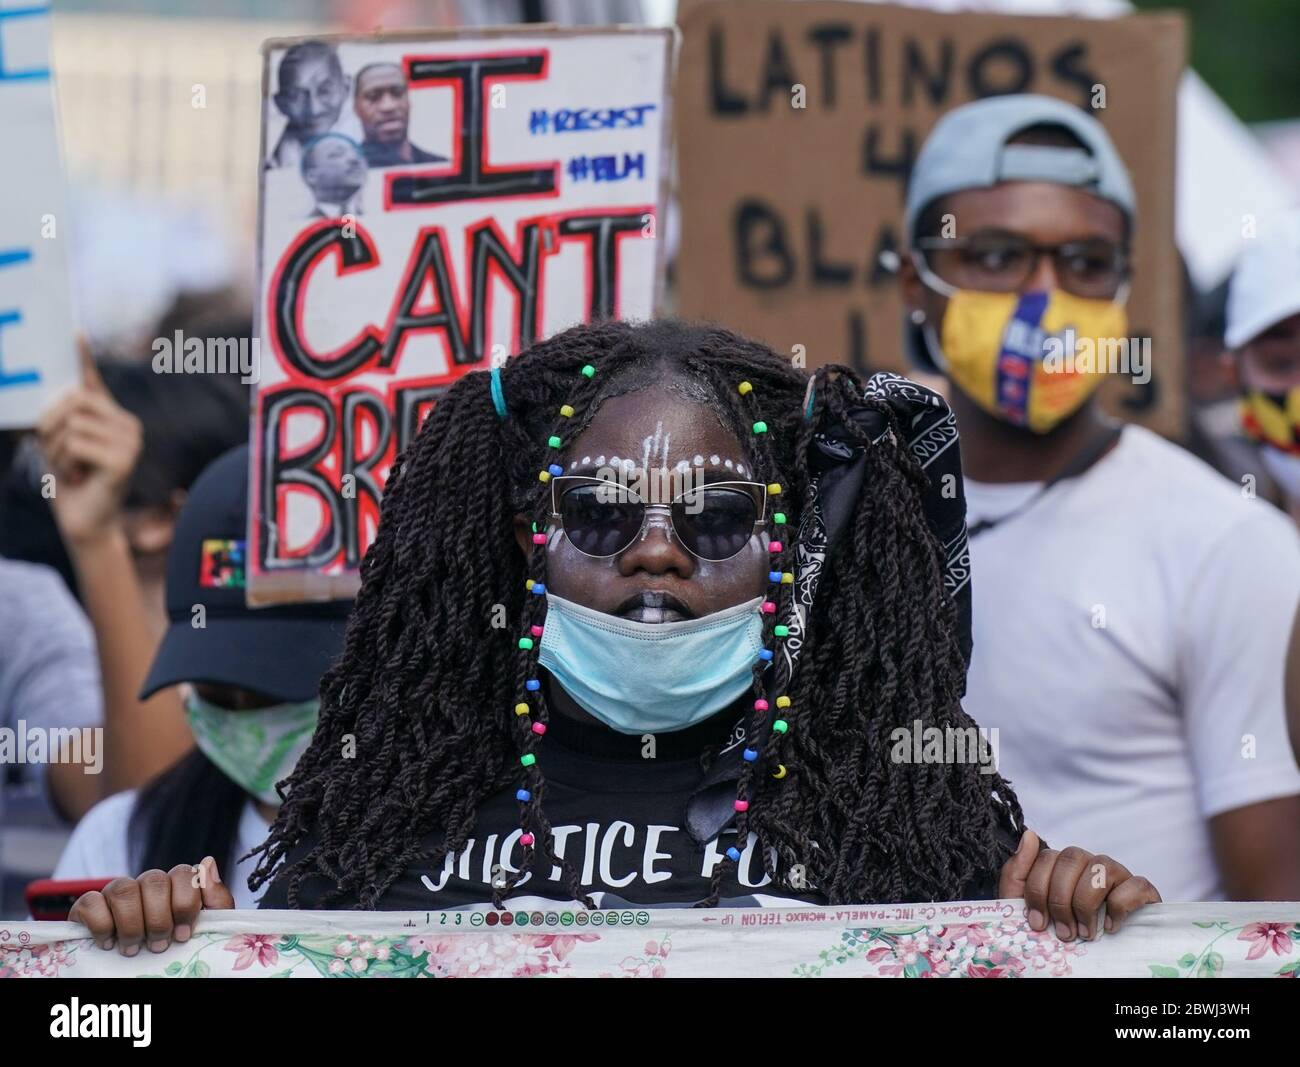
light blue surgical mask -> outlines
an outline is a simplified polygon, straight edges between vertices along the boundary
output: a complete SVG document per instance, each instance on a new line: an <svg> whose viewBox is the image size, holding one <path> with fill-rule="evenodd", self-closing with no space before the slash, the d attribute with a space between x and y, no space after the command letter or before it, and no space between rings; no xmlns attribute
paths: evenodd
<svg viewBox="0 0 1300 1067"><path fill-rule="evenodd" d="M762 648L763 621L759 609L762 597L699 618L656 624L631 621L574 603L547 592L548 608L539 649L539 661L580 707L618 733L633 734L679 731L703 721L743 695L752 684L752 668Z"/></svg>

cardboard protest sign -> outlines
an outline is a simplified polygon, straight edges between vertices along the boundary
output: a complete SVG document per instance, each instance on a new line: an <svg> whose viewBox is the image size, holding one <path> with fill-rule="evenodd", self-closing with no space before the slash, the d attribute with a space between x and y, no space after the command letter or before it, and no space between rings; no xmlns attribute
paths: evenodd
<svg viewBox="0 0 1300 1067"><path fill-rule="evenodd" d="M0 8L0 128L4 133L5 154L11 163L6 172L4 212L0 212L0 428L31 426L57 391L78 379L66 251L65 179L60 156L49 60L50 32L49 7L32 6Z"/></svg>
<svg viewBox="0 0 1300 1067"><path fill-rule="evenodd" d="M663 284L663 242L656 239L667 173L669 30L509 30L438 34L269 41L264 47L264 111L261 161L259 325L261 377L254 402L247 599L253 604L348 596L358 587L357 568L376 530L382 487L394 457L409 442L440 395L465 372L487 369L539 338L596 317L652 318Z"/></svg>
<svg viewBox="0 0 1300 1067"><path fill-rule="evenodd" d="M1115 412L1176 438L1183 432L1182 277L1174 242L1175 91L1185 60L1185 23L1176 13L1102 19L939 13L878 4L752 0L697 0L678 9L683 38L676 85L682 243L679 266L681 315L715 320L763 339L779 352L805 357L807 368L830 362L905 372L903 309L897 278L880 263L880 254L901 251L904 195L911 166L931 126L946 111L978 97L1021 92L1049 94L1086 108L1105 125L1130 171L1138 198L1134 285L1128 306L1130 335L1150 339L1150 381L1110 375L1102 394Z"/></svg>

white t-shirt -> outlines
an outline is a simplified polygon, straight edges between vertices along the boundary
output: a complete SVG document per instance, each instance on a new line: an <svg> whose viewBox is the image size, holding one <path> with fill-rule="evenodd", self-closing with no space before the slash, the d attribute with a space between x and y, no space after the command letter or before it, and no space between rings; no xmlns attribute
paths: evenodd
<svg viewBox="0 0 1300 1067"><path fill-rule="evenodd" d="M135 803L136 791L126 791L112 796L95 805L76 826L52 876L57 879L76 879L125 876L134 877L142 872L129 869L128 826ZM237 856L242 856L267 838L269 826L250 799L242 809L235 845ZM237 908L255 908L262 891L255 897L248 886L248 878L256 866L257 856L238 863L233 873L221 868L220 876L230 888ZM195 857L196 863L204 857Z"/></svg>
<svg viewBox="0 0 1300 1067"><path fill-rule="evenodd" d="M978 724L999 729L999 766L1021 799L1027 822L1057 848L1072 844L1111 856L1152 881L1167 902L1223 899L1224 892L1211 849L1207 819L1223 812L1300 792L1300 778L1286 733L1283 688L1286 650L1300 595L1300 542L1294 526L1268 504L1242 496L1240 489L1194 457L1143 428L1129 425L1114 448L1082 476L1059 483L1017 515L971 539L974 654L964 706ZM1026 501L1038 484L993 485L967 481L968 522L997 519Z"/></svg>

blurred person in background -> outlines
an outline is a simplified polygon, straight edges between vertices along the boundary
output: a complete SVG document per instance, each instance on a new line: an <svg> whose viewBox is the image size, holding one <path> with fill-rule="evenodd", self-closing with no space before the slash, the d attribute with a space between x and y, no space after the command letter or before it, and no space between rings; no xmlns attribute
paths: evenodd
<svg viewBox="0 0 1300 1067"><path fill-rule="evenodd" d="M906 222L911 248L901 267L916 354L945 372L963 441L974 597L974 649L964 706L978 723L1001 731L1001 767L1044 834L1109 854L1138 856L1167 900L1300 900L1300 777L1286 736L1283 677L1289 636L1300 597L1300 544L1290 524L1181 449L1136 425L1118 425L1103 414L1095 394L1104 373L1053 372L1044 361L1048 341L1073 331L1075 343L1125 337L1129 252L1137 212L1129 175L1100 123L1076 107L1045 97L1018 95L980 100L950 112L933 129L910 176Z"/></svg>
<svg viewBox="0 0 1300 1067"><path fill-rule="evenodd" d="M350 600L252 610L246 606L244 561L249 453L245 444L220 457L198 478L178 520L167 564L167 604L170 624L140 692L142 701L159 692L182 690L186 719L196 747L140 790L117 793L96 806L77 827L53 875L61 880L134 875L155 868L165 869L210 856L228 879L236 907L256 906L246 881L256 862L239 860L264 839L281 802L274 785L288 776L309 742L316 723L319 679L341 647ZM202 605L204 626L195 626L195 611Z"/></svg>

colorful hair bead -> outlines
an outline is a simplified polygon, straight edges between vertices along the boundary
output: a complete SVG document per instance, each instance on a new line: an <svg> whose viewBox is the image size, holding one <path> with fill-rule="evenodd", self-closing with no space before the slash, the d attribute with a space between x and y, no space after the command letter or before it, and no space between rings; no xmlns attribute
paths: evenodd
<svg viewBox="0 0 1300 1067"><path fill-rule="evenodd" d="M543 533L533 533L531 539L534 544L542 545L547 543L547 535Z"/></svg>
<svg viewBox="0 0 1300 1067"><path fill-rule="evenodd" d="M788 772L784 764L778 764L777 769L774 771L772 776L776 779L781 779L785 777Z"/></svg>
<svg viewBox="0 0 1300 1067"><path fill-rule="evenodd" d="M525 584L526 590L531 591L536 583L532 578L526 580Z"/></svg>
<svg viewBox="0 0 1300 1067"><path fill-rule="evenodd" d="M531 728L533 733L539 736L545 734L547 728L545 723L538 722L534 722Z"/></svg>
<svg viewBox="0 0 1300 1067"><path fill-rule="evenodd" d="M770 614L775 612L776 608L776 604L771 601L764 601L760 607L760 612Z"/></svg>
<svg viewBox="0 0 1300 1067"><path fill-rule="evenodd" d="M791 699L788 695L783 695L776 698L776 706L783 709L791 706Z"/></svg>
<svg viewBox="0 0 1300 1067"><path fill-rule="evenodd" d="M595 373L595 367L590 364L586 364L581 369L581 374L589 379L593 377Z"/></svg>
<svg viewBox="0 0 1300 1067"><path fill-rule="evenodd" d="M778 733L783 734L787 733L788 729L788 724L785 720L780 719L773 721L773 730Z"/></svg>
<svg viewBox="0 0 1300 1067"><path fill-rule="evenodd" d="M754 701L754 707L756 711L765 711L769 710L769 704L767 700L761 698Z"/></svg>
<svg viewBox="0 0 1300 1067"><path fill-rule="evenodd" d="M561 416L567 418L573 417L575 410L571 405L563 404L559 410Z"/></svg>
<svg viewBox="0 0 1300 1067"><path fill-rule="evenodd" d="M773 523L781 525L786 523L786 515L782 512L775 512L772 516Z"/></svg>
<svg viewBox="0 0 1300 1067"><path fill-rule="evenodd" d="M741 857L741 852L736 847L732 846L726 850L726 856L734 862L738 862Z"/></svg>
<svg viewBox="0 0 1300 1067"><path fill-rule="evenodd" d="M776 637L784 637L788 636L789 630L788 626L782 624L778 624L773 627L773 632Z"/></svg>
<svg viewBox="0 0 1300 1067"><path fill-rule="evenodd" d="M759 658L764 661L772 661L774 653L769 649L761 649L758 653Z"/></svg>
<svg viewBox="0 0 1300 1067"><path fill-rule="evenodd" d="M538 480L544 483L549 482L551 476L550 472L546 470L539 471Z"/></svg>
<svg viewBox="0 0 1300 1067"><path fill-rule="evenodd" d="M773 496L780 495L782 491L782 486L778 483L769 483L766 488L767 490L767 494Z"/></svg>
<svg viewBox="0 0 1300 1067"><path fill-rule="evenodd" d="M526 832L521 834L520 841L521 846L525 847L529 847L533 845L535 839L533 834Z"/></svg>
<svg viewBox="0 0 1300 1067"><path fill-rule="evenodd" d="M533 766L536 762L536 756L532 753L527 753L520 758L521 765L525 767Z"/></svg>
<svg viewBox="0 0 1300 1067"><path fill-rule="evenodd" d="M521 637L518 643L518 647L524 650L528 650L534 648L534 643L532 639L528 637Z"/></svg>
<svg viewBox="0 0 1300 1067"><path fill-rule="evenodd" d="M516 799L521 802L528 802L531 798L532 794L529 790L521 788L522 789L517 790Z"/></svg>
<svg viewBox="0 0 1300 1067"><path fill-rule="evenodd" d="M779 571L770 571L768 574L768 580L772 583L780 583L783 579L783 573Z"/></svg>
<svg viewBox="0 0 1300 1067"><path fill-rule="evenodd" d="M782 584L793 584L794 580L794 576L793 572L782 572L780 580Z"/></svg>
<svg viewBox="0 0 1300 1067"><path fill-rule="evenodd" d="M524 702L515 704L514 711L517 716L523 716L528 715L531 709L529 705Z"/></svg>
<svg viewBox="0 0 1300 1067"><path fill-rule="evenodd" d="M774 540L769 543L769 551L774 554L779 554L783 549L783 545L781 541Z"/></svg>
<svg viewBox="0 0 1300 1067"><path fill-rule="evenodd" d="M538 637L542 636L543 631L543 627L539 625L532 625L530 628L531 636Z"/></svg>
<svg viewBox="0 0 1300 1067"><path fill-rule="evenodd" d="M547 469L550 474L557 477L563 474L563 467L558 464L550 464Z"/></svg>
<svg viewBox="0 0 1300 1067"><path fill-rule="evenodd" d="M737 799L734 803L734 807L737 812L743 812L747 811L749 807L749 803L747 800Z"/></svg>
<svg viewBox="0 0 1300 1067"><path fill-rule="evenodd" d="M752 384L746 380L739 383L738 388L740 395L746 395L752 391Z"/></svg>
<svg viewBox="0 0 1300 1067"><path fill-rule="evenodd" d="M545 595L546 591L546 586L542 583L535 582L530 587L530 591L535 595Z"/></svg>
<svg viewBox="0 0 1300 1067"><path fill-rule="evenodd" d="M525 685L526 690L531 691L538 691L541 686L540 680L535 678L526 680Z"/></svg>
<svg viewBox="0 0 1300 1067"><path fill-rule="evenodd" d="M761 434L767 432L768 426L764 421L761 420L754 422L752 429L755 434Z"/></svg>
<svg viewBox="0 0 1300 1067"><path fill-rule="evenodd" d="M552 434L548 439L548 447L559 449L562 443L560 437Z"/></svg>
<svg viewBox="0 0 1300 1067"><path fill-rule="evenodd" d="M756 750L749 748L744 749L742 754L745 761L750 762L756 761L758 757L758 753Z"/></svg>

